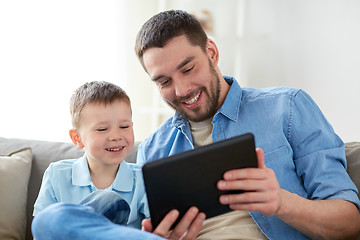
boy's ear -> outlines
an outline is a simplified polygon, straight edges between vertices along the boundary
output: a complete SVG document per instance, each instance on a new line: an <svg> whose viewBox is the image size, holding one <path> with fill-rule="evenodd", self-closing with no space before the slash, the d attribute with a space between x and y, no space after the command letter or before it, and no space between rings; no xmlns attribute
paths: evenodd
<svg viewBox="0 0 360 240"><path fill-rule="evenodd" d="M80 137L76 129L70 129L69 132L70 137L72 141L76 146L80 148L84 148L84 146L81 141Z"/></svg>

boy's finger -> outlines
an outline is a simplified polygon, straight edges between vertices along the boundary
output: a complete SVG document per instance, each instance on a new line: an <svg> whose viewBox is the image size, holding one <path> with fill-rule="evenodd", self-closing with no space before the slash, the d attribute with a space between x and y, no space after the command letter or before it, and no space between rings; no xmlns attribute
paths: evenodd
<svg viewBox="0 0 360 240"><path fill-rule="evenodd" d="M142 231L152 232L153 231L152 224L150 219L144 219L142 222Z"/></svg>

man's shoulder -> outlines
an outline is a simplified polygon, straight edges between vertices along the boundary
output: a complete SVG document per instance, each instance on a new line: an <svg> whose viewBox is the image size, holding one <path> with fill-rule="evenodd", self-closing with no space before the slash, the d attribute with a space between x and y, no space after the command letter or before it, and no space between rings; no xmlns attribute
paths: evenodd
<svg viewBox="0 0 360 240"><path fill-rule="evenodd" d="M288 87L279 87L259 88L254 88L244 87L246 88L242 88L243 94L243 98L246 99L255 99L259 98L259 99L263 98L280 97L291 97L295 96L299 93L298 92L302 91L301 89Z"/></svg>
<svg viewBox="0 0 360 240"><path fill-rule="evenodd" d="M151 145L155 144L157 145L163 142L167 142L167 139L170 137L175 133L179 131L178 129L174 127L173 122L173 118L175 117L171 117L164 122L153 132L140 144L143 146Z"/></svg>
<svg viewBox="0 0 360 240"><path fill-rule="evenodd" d="M131 170L132 171L133 171L135 175L138 175L140 173L141 175L142 168L141 170L142 166L140 164L134 163L130 163L124 162L124 164L126 164Z"/></svg>
<svg viewBox="0 0 360 240"><path fill-rule="evenodd" d="M175 144L174 141L179 138L179 133L181 130L175 127L173 123L174 116L170 118L162 124L152 133L140 144L138 148L137 163L142 164L146 162L166 156L170 154L173 145Z"/></svg>

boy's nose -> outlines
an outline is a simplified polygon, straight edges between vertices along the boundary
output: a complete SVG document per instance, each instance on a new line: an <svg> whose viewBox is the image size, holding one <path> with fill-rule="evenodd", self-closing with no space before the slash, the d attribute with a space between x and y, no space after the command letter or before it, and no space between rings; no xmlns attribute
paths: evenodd
<svg viewBox="0 0 360 240"><path fill-rule="evenodd" d="M120 130L116 130L118 131L112 131L109 137L110 140L113 141L118 141L122 139L122 133L121 135Z"/></svg>

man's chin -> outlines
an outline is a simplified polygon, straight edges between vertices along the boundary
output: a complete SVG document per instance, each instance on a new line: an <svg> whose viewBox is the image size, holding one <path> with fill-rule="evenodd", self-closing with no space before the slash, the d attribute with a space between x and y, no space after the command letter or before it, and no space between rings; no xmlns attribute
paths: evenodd
<svg viewBox="0 0 360 240"><path fill-rule="evenodd" d="M190 109L185 109L183 106L175 105L168 103L168 105L172 108L185 119L194 122L200 122L212 117L211 113L209 117L209 114L200 112L200 106L197 107L197 108L189 110Z"/></svg>
<svg viewBox="0 0 360 240"><path fill-rule="evenodd" d="M209 117L208 114L206 114L198 112L193 112L189 113L184 111L177 111L182 117L190 121L195 122L199 122L203 121L211 117L211 116Z"/></svg>

